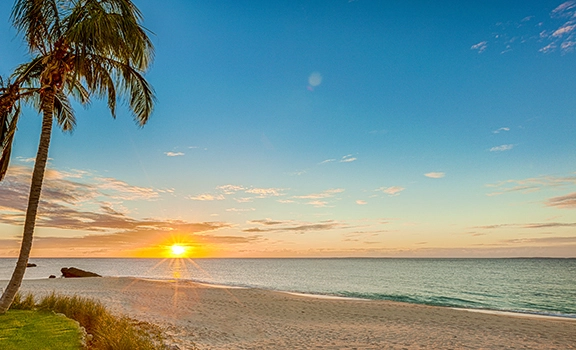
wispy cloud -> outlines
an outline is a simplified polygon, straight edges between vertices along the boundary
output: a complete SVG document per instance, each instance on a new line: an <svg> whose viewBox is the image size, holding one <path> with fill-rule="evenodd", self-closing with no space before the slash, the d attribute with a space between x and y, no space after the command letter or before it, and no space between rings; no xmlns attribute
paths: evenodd
<svg viewBox="0 0 576 350"><path fill-rule="evenodd" d="M356 200L356 204L361 205L365 205L368 203L364 200Z"/></svg>
<svg viewBox="0 0 576 350"><path fill-rule="evenodd" d="M540 244L548 244L571 243L576 243L576 236L567 237L563 236L557 237L550 237L528 238L521 238L504 240L500 241L504 243L515 244L529 244L533 243Z"/></svg>
<svg viewBox="0 0 576 350"><path fill-rule="evenodd" d="M551 198L547 200L546 205L548 206L562 208L572 209L576 208L576 192L567 195L556 197Z"/></svg>
<svg viewBox="0 0 576 350"><path fill-rule="evenodd" d="M405 190L405 188L398 186L394 186L390 187L382 187L375 190L381 192L382 192L391 196L395 196L400 194L401 192Z"/></svg>
<svg viewBox="0 0 576 350"><path fill-rule="evenodd" d="M576 2L572 1L565 1L559 5L545 17L528 16L518 20L511 19L501 22L495 24L496 30L492 32L489 39L480 42L471 46L471 50L476 50L480 53L484 52L488 46L497 48L495 51L502 53L510 52L515 48L526 43L535 43L542 46L540 46L539 52L548 54L558 50L563 54L573 51L576 44Z"/></svg>
<svg viewBox="0 0 576 350"><path fill-rule="evenodd" d="M443 172L430 172L423 175L430 178L432 178L437 179L445 177L445 173Z"/></svg>
<svg viewBox="0 0 576 350"><path fill-rule="evenodd" d="M188 199L198 201L208 201L223 200L226 198L222 195L200 194L200 195L195 196L191 196L185 197Z"/></svg>
<svg viewBox="0 0 576 350"><path fill-rule="evenodd" d="M246 189L242 186L233 185L227 184L229 185L225 185L217 187L217 190L221 190L224 194L234 194L237 192L245 190Z"/></svg>
<svg viewBox="0 0 576 350"><path fill-rule="evenodd" d="M510 228L533 229L539 229L576 227L576 223L547 222L545 223L529 223L519 224L515 223L511 224L501 224L481 226L473 227L479 229L484 229L491 230L505 228Z"/></svg>
<svg viewBox="0 0 576 350"><path fill-rule="evenodd" d="M506 127L502 127L496 130L492 131L492 133L497 134L502 133L500 132L505 132L510 131L510 128Z"/></svg>
<svg viewBox="0 0 576 350"><path fill-rule="evenodd" d="M517 180L515 179L507 180L492 184L487 184L486 187L497 189L497 191L487 194L490 196L499 195L504 193L513 192L531 193L532 192L538 191L544 188L555 188L576 185L576 176L566 176L562 177L546 176L542 176L540 177L536 177ZM562 198L561 196L556 198Z"/></svg>
<svg viewBox="0 0 576 350"><path fill-rule="evenodd" d="M340 161L342 163L347 163L352 162L357 160L357 158L350 154L343 157L342 158Z"/></svg>
<svg viewBox="0 0 576 350"><path fill-rule="evenodd" d="M165 155L169 157L172 157L182 156L186 155L182 152L164 152Z"/></svg>
<svg viewBox="0 0 576 350"><path fill-rule="evenodd" d="M40 208L40 216L47 212L53 215L59 215L56 211L70 207L74 210L82 210L85 206L98 207L103 206L110 207L115 203L126 201L145 200L153 200L159 197L161 191L151 188L130 185L119 179L98 177L88 172L78 171L64 172L51 169L47 169L42 194ZM0 210L7 210L13 212L24 212L27 205L27 200L32 168L23 166L12 166L8 171L8 175L0 184Z"/></svg>
<svg viewBox="0 0 576 350"><path fill-rule="evenodd" d="M292 198L305 199L319 199L332 197L337 194L340 193L344 192L346 190L339 188L335 188L337 189L329 189L323 192L319 193L315 193L306 195L299 196L295 196Z"/></svg>
<svg viewBox="0 0 576 350"><path fill-rule="evenodd" d="M477 53L482 53L487 49L488 45L487 41L483 41L471 46L471 50L476 50L479 52Z"/></svg>
<svg viewBox="0 0 576 350"><path fill-rule="evenodd" d="M284 222L280 222L276 224L270 228L264 228L256 227L244 229L243 232L255 233L272 232L292 232L301 233L317 231L323 231L337 229L347 227L345 224L333 221L325 221L317 223L304 223Z"/></svg>
<svg viewBox="0 0 576 350"><path fill-rule="evenodd" d="M278 220L274 220L267 218L266 219L254 220L248 221L249 224L258 224L266 226L272 226L281 225L289 223L290 222Z"/></svg>
<svg viewBox="0 0 576 350"><path fill-rule="evenodd" d="M515 147L514 146L513 144L507 144L503 145L497 146L490 148L489 152L501 152L510 150Z"/></svg>
<svg viewBox="0 0 576 350"><path fill-rule="evenodd" d="M257 210L254 208L229 208L225 210L229 212L249 212Z"/></svg>
<svg viewBox="0 0 576 350"><path fill-rule="evenodd" d="M343 156L340 160L336 159L333 158L324 160L317 164L324 164L336 162L343 163L348 163L353 162L357 160L358 159L351 154Z"/></svg>
<svg viewBox="0 0 576 350"><path fill-rule="evenodd" d="M311 205L317 208L326 207L328 203L329 202L318 200L313 200L315 201L310 201L305 204L310 205Z"/></svg>
<svg viewBox="0 0 576 350"><path fill-rule="evenodd" d="M244 190L246 193L258 195L257 196L256 198L261 198L274 197L281 196L285 195L283 193L284 189L278 188L252 188Z"/></svg>
<svg viewBox="0 0 576 350"><path fill-rule="evenodd" d="M87 184L73 180L62 179L62 173L52 170L53 176L45 180L43 193L36 223L39 227L110 233L111 237L118 237L136 232L145 232L166 233L176 229L189 232L202 232L230 226L224 223L194 223L178 220L162 220L150 218L140 219L129 216L127 210L120 205L120 209L114 208L115 198L120 197L135 199L146 199L156 192L152 190L130 185L122 181L110 178L91 178L97 184ZM30 169L22 167L10 168L9 174L0 185L0 213L0 223L15 225L21 225L24 219L27 202L28 183L27 176L20 176L29 174ZM106 191L110 191L115 195L107 195Z"/></svg>

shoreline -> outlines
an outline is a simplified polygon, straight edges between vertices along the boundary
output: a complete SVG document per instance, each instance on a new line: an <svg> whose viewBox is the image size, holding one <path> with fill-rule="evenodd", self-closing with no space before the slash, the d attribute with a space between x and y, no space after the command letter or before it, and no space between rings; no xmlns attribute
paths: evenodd
<svg viewBox="0 0 576 350"><path fill-rule="evenodd" d="M100 278L122 278L161 282L188 282L212 288L231 289L252 289L264 291L284 293L291 295L298 296L321 299L344 300L384 301L410 305L417 305L444 308L449 308L454 310L499 315L504 315L514 317L527 317L555 319L571 321L576 321L576 314L552 314L506 310L493 309L471 308L447 305L438 305L422 303L413 303L405 301L400 301L388 299L375 299L354 297L342 296L327 294L320 294L281 290L258 287L220 284L216 284L192 279L156 278L128 276L103 276ZM39 281L48 280L48 278L38 278L34 279L26 279L23 281ZM0 286L8 281L0 280ZM61 275L55 279L65 279Z"/></svg>
<svg viewBox="0 0 576 350"><path fill-rule="evenodd" d="M24 280L21 291L39 295L54 292L98 299L113 312L158 325L162 328L170 343L177 345L182 349L249 349L307 349L312 348L335 349L349 348L368 349L404 349L433 348L437 349L470 348L511 348L576 349L576 336L573 319L567 318L524 317L480 312L383 300L367 300L320 298L261 289L216 287L184 280L151 280L127 277L103 277L99 278Z"/></svg>

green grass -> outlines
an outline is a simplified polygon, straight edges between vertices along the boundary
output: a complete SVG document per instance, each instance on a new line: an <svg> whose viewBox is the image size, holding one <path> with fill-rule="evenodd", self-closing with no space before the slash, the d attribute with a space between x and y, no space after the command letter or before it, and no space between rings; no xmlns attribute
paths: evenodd
<svg viewBox="0 0 576 350"><path fill-rule="evenodd" d="M49 315L54 317L58 314L62 314L70 319L66 319L74 324L73 320L77 321L87 332L86 345L87 349L104 350L156 350L165 349L161 330L157 327L148 323L136 321L126 317L112 314L98 301L77 296L67 296L52 294L44 297L37 302L33 295L29 294L24 297L18 294L11 307L11 311L5 315L1 315L0 320L7 315L11 315L19 310L36 310L34 311L25 311L32 314ZM0 337L0 349L69 349L63 347L19 347L9 348L3 346L4 338ZM31 329L26 337L33 339L44 346L43 335L36 333L37 329ZM74 341L67 343L72 345L71 349L79 349L78 344L82 334L79 330ZM56 335L58 331L46 326L47 331L41 334ZM13 339L12 334L5 339ZM17 313L18 318L25 314Z"/></svg>
<svg viewBox="0 0 576 350"><path fill-rule="evenodd" d="M11 310L5 314L0 316L0 349L5 350L77 350L82 348L81 337L82 333L76 322L64 316L45 311Z"/></svg>

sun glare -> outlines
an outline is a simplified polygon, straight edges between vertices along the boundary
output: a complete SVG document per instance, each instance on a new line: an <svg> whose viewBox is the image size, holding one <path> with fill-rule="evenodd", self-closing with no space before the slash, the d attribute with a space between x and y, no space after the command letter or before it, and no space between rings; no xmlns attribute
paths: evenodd
<svg viewBox="0 0 576 350"><path fill-rule="evenodd" d="M170 249L171 251L171 255L175 257L180 257L184 255L186 253L187 249L186 247L178 244L173 244Z"/></svg>

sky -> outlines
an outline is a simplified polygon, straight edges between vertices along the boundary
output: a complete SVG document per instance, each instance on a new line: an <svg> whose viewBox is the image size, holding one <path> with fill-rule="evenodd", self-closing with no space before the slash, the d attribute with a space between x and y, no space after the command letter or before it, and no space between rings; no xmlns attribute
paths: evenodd
<svg viewBox="0 0 576 350"><path fill-rule="evenodd" d="M126 107L113 119L103 102L95 101L87 108L76 105L78 123L72 134L54 130L32 253L32 257L170 257L172 244L180 244L191 257L576 257L576 1L380 1L376 0L256 1L135 0L155 47L155 61L146 76L155 89L157 101L153 115L145 127L139 129ZM28 107L19 121L8 177L0 184L0 257L14 257L18 254L30 177L40 132L41 117ZM0 75L5 76L30 57L20 35L10 26L11 1L0 2Z"/></svg>

